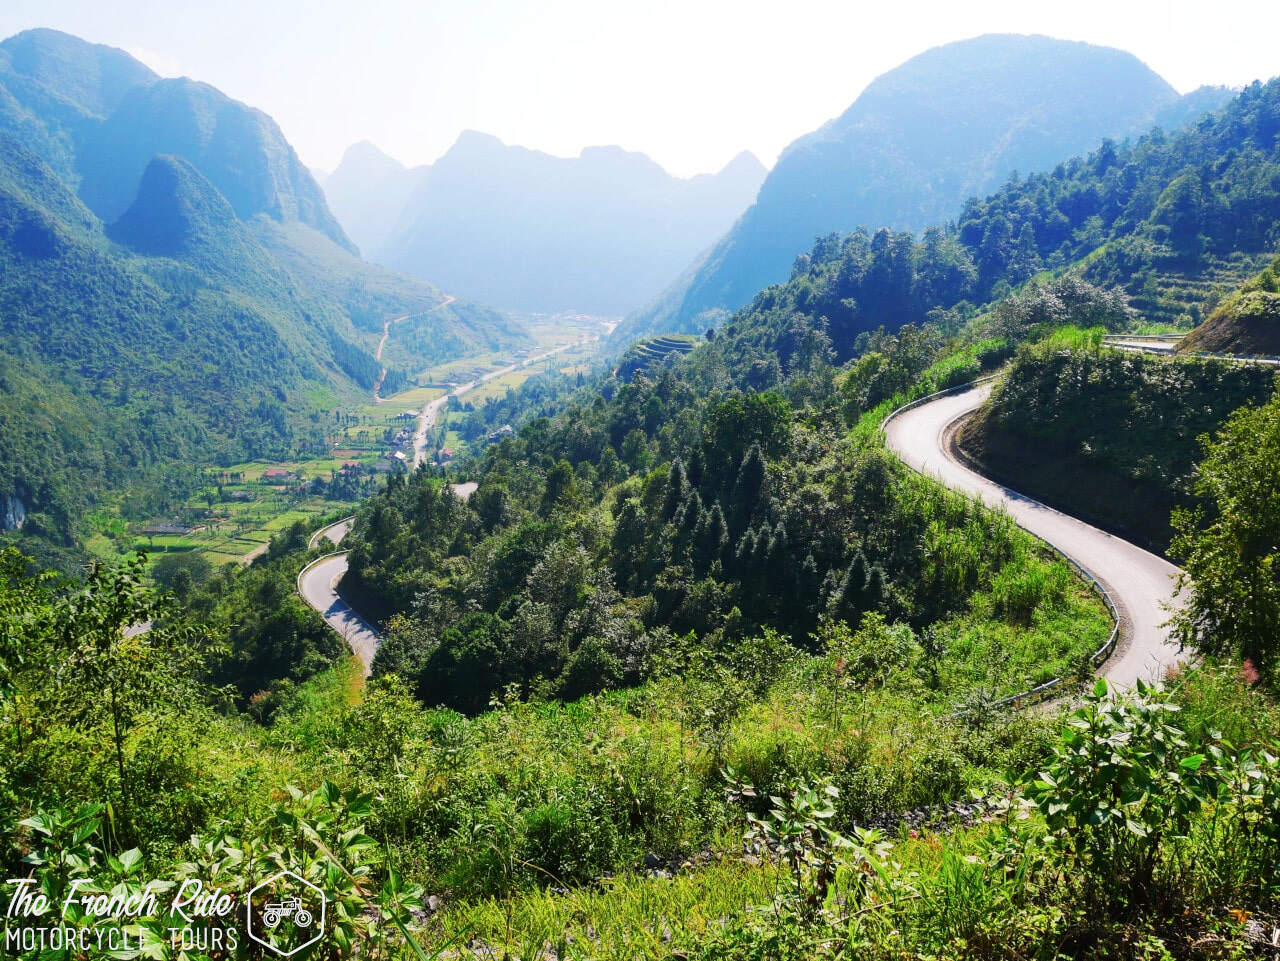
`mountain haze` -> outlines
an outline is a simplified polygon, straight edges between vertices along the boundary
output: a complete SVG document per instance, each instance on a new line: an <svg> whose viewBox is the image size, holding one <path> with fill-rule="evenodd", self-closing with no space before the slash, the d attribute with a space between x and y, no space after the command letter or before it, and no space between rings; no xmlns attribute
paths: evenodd
<svg viewBox="0 0 1280 961"><path fill-rule="evenodd" d="M341 406L366 401L384 363L401 383L407 373L467 353L489 352L528 342L523 330L498 313L461 300L448 301L436 286L363 262L327 207L324 195L271 118L193 80L161 80L125 53L41 29L0 42L0 402L0 498L8 534L50 563L71 567L95 507L125 498L120 514L131 521L156 515L184 496L203 465L325 453L323 420ZM379 362L374 354L388 319L404 315Z"/></svg>
<svg viewBox="0 0 1280 961"><path fill-rule="evenodd" d="M369 207L347 221L356 233L377 239L365 221L370 213L395 205L389 195L415 180L394 230L373 257L391 267L431 278L468 296L510 309L549 312L571 310L618 315L635 308L654 290L669 282L689 260L721 234L752 200L765 171L753 155L742 153L718 173L685 179L673 177L646 156L611 146L585 148L577 158L562 158L504 143L491 136L468 130L431 168L392 171L379 183L396 185L392 191L369 190ZM358 170L389 167L364 149L351 151L326 186L339 211L361 210L364 190L348 201L345 184L363 179Z"/></svg>
<svg viewBox="0 0 1280 961"><path fill-rule="evenodd" d="M19 137L75 188L81 198L102 220L113 221L132 203L141 175L156 154L182 155L227 198L241 220L262 212L278 220L297 219L317 229L341 246L354 249L325 204L322 192L270 116L229 98L213 87L186 78L162 79L124 52L45 29L22 32L0 44L0 127Z"/></svg>
<svg viewBox="0 0 1280 961"><path fill-rule="evenodd" d="M1118 50L1038 36L988 35L928 50L872 82L845 113L788 146L765 181L754 204L719 242L654 303L623 323L613 337L619 347L658 330L698 331L749 300L757 290L785 279L797 253L807 249L818 235L864 226L914 230L953 219L966 198L991 191L1015 172L1030 173L1088 149L1102 139L1141 132L1162 118L1182 123L1177 91L1132 55ZM1228 92L1208 90L1190 96L1195 110L1221 104Z"/></svg>
<svg viewBox="0 0 1280 961"><path fill-rule="evenodd" d="M372 258L381 253L414 190L429 170L427 166L408 168L365 140L347 149L338 167L324 179L322 186L330 208L363 255Z"/></svg>

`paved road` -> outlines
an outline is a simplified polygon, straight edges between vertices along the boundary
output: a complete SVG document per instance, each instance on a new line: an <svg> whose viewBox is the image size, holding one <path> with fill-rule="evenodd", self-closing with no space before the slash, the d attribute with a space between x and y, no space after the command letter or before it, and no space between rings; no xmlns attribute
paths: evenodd
<svg viewBox="0 0 1280 961"><path fill-rule="evenodd" d="M1104 341L1106 346L1129 350L1165 355L1172 355L1176 353L1178 341L1151 341L1116 338Z"/></svg>
<svg viewBox="0 0 1280 961"><path fill-rule="evenodd" d="M298 576L297 589L304 600L319 612L328 624L343 637L362 664L364 677L369 676L374 655L382 636L373 625L362 617L337 594L336 586L348 568L348 552L342 552L321 559L307 566Z"/></svg>
<svg viewBox="0 0 1280 961"><path fill-rule="evenodd" d="M1194 359L1214 359L1233 363L1269 366L1280 366L1280 357L1239 355L1208 352L1194 352L1183 354L1177 354L1176 347L1179 341L1158 340L1135 338L1127 338L1122 335L1104 337L1103 345L1124 351L1146 353L1163 356L1177 356Z"/></svg>
<svg viewBox="0 0 1280 961"><path fill-rule="evenodd" d="M381 635L373 624L365 619L337 594L337 585L348 569L348 552L339 552L308 565L298 576L297 589L304 600L319 612L333 629L343 636L363 665L365 678L369 676L374 655L381 640ZM551 356L597 337L582 337L577 341L509 365L458 387L424 406L414 438L414 468L425 459L428 432L434 424L437 413L450 396L459 396L492 379ZM351 529L354 519L346 518L314 533L309 541L309 547L314 547L326 536L336 547ZM465 500L475 491L476 483L452 484L455 494Z"/></svg>
<svg viewBox="0 0 1280 961"><path fill-rule="evenodd" d="M1179 571L1172 564L1128 542L990 481L958 462L950 452L947 437L951 426L977 409L993 389L991 382L965 392L943 397L897 415L885 426L886 442L908 465L920 472L937 478L946 486L980 498L989 505L1006 510L1018 524L1061 550L1097 578L1110 592L1123 617L1120 646L1099 673L1120 685L1132 685L1136 679L1156 680L1182 656L1161 625L1169 618L1164 606L1173 600L1173 579Z"/></svg>
<svg viewBox="0 0 1280 961"><path fill-rule="evenodd" d="M308 542L308 548L315 548L320 542L322 538L326 538L335 546L339 545L346 534L350 532L354 523L354 515L340 520L316 531L310 538Z"/></svg>
<svg viewBox="0 0 1280 961"><path fill-rule="evenodd" d="M426 459L427 435L436 422L439 410L447 403L449 398L461 395L488 381L555 355L580 344L600 339L596 336L583 336L576 341L528 358L483 375L476 379L455 388L447 394L436 399L425 405L419 416L418 425L413 438L414 452L412 467L415 468Z"/></svg>
<svg viewBox="0 0 1280 961"><path fill-rule="evenodd" d="M383 637L373 624L365 619L337 594L337 585L348 569L348 552L344 551L322 558L303 569L298 578L297 589L302 598L321 614L329 625L342 636L362 663L364 676L370 676L373 657ZM314 548L325 538L338 547L354 525L354 517L348 517L316 531L309 540L308 546ZM451 485L455 495L465 500L476 490L477 484L473 482Z"/></svg>

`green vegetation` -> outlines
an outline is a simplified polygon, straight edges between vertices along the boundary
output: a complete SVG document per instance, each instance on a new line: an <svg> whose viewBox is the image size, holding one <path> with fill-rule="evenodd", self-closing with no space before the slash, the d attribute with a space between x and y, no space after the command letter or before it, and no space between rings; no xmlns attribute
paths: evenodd
<svg viewBox="0 0 1280 961"><path fill-rule="evenodd" d="M1274 390L1275 373L1272 368L1128 353L1099 347L1098 339L1077 331L1068 337L1059 332L1038 345L1021 348L989 401L959 433L959 446L987 473L1014 485L1016 489L1159 551L1167 549L1173 532L1168 521L1174 507L1190 507L1200 499L1193 488L1193 468L1201 453L1198 437L1219 427L1233 410L1268 399Z"/></svg>
<svg viewBox="0 0 1280 961"><path fill-rule="evenodd" d="M925 674L882 619L868 614L857 632L825 621L817 654L799 655L769 633L731 654L680 658L640 688L568 704L500 698L476 719L420 707L393 677L352 698L345 666L333 667L302 686L282 686L240 715L205 678L222 654L206 635L191 633L139 585L137 566L98 571L82 589L23 576L21 557L8 555L0 598L6 626L20 625L21 649L4 644L4 784L9 877L35 874L54 898L83 876L136 891L144 879L193 877L235 892L284 863L325 890L334 925L318 957L356 942L369 957L410 958L454 945L467 958L561 946L584 958L667 958L673 951L703 958L998 957L1120 951L1136 940L1184 957L1187 937L1243 947L1252 935L1242 919L1275 896L1280 839L1274 828L1280 707L1225 666L1210 662L1180 677L1169 695L1148 688L1115 700L1103 685L1067 718L934 713ZM883 818L884 830L859 828L878 815L965 797L971 787L982 795L982 818L939 812L941 833ZM141 919L159 957L170 957L164 914ZM154 630L126 639L120 625L159 614ZM74 666L66 676L43 668L53 657ZM100 679L93 691L77 682L83 673ZM251 592L261 575L236 575Z"/></svg>
<svg viewBox="0 0 1280 961"><path fill-rule="evenodd" d="M1176 510L1172 519L1176 534L1170 552L1185 565L1184 583L1194 588L1175 620L1182 642L1211 653L1242 656L1267 673L1274 672L1277 655L1277 628L1280 624L1280 582L1277 547L1280 542L1280 491L1275 484L1277 453L1280 449L1280 400L1275 397L1260 407L1240 409L1229 418L1212 440L1205 438L1206 454L1196 471L1193 490L1199 499L1194 508Z"/></svg>
<svg viewBox="0 0 1280 961"><path fill-rule="evenodd" d="M623 380L630 380L638 373L647 372L663 363L667 358L686 354L694 348L697 342L694 338L677 335L663 335L635 343L621 357L615 374Z"/></svg>
<svg viewBox="0 0 1280 961"><path fill-rule="evenodd" d="M79 566L95 531L84 519L112 511L133 527L175 514L196 486L204 466L327 455L325 422L336 408L367 398L381 366L372 358L386 318L412 314L396 328L388 384L401 383L407 371L462 354L523 344L523 333L499 314L458 302L426 314L443 300L436 288L366 265L350 252L318 189L270 120L202 85L160 80L126 55L49 31L35 31L4 42L0 65L0 290L0 333L6 345L0 363L0 445L6 453L0 473L3 537L65 571ZM191 122L192 112L207 108L253 119L214 125ZM246 172L257 157L272 175L260 182ZM184 138L211 125L220 133L199 144Z"/></svg>
<svg viewBox="0 0 1280 961"><path fill-rule="evenodd" d="M378 487L368 462L442 387L416 387L377 407L369 397L372 353L401 282L368 270L305 223L241 219L195 163L157 160L129 215L106 230L35 156L4 140L0 195L5 333L16 347L1 363L0 440L16 451L0 479L27 497L0 500L27 540L65 562L81 524L102 554L132 545L132 519L176 510L210 530L154 534L157 557L92 565L82 582L31 573L46 557L0 552L0 858L9 878L32 876L57 901L86 876L103 888L137 892L146 876L243 890L286 865L324 890L333 927L306 958L518 957L760 959L1242 956L1269 932L1245 923L1280 904L1280 709L1273 698L1280 407L1265 369L1111 352L1101 337L1135 322L1125 296L1090 279L1146 284L1151 271L1237 263L1265 236L1270 172L1277 86L1256 87L1187 134L1112 148L969 205L955 230L822 237L785 284L766 291L706 341L617 378L577 352L495 384L439 427L481 451L452 468L394 472ZM1171 506L1192 599L1177 627L1203 658L1156 689L1084 692L1092 655L1113 628L1105 608L1064 561L1001 515L909 471L883 448L878 426L894 406L998 369L1013 358L966 444L1070 505L1099 493L1156 537ZM342 592L385 631L367 684L337 635L293 591L320 514L361 496ZM425 298L391 326L399 371L427 368L414 343L447 352L453 305ZM432 367L432 383L494 369L501 332L480 317L474 334L488 349ZM1073 703L1015 714L1000 699L1060 676ZM181 960L164 935L174 917L145 917L148 956ZM1051 210L1086 222L1060 235L1013 227L1009 218L1063 227ZM246 538L261 548L252 565L215 564ZM253 953L203 945L186 958L219 961ZM1224 149L1211 177L1186 158ZM1220 429L1198 468L1196 437ZM464 477L477 485L466 501L449 488Z"/></svg>
<svg viewBox="0 0 1280 961"><path fill-rule="evenodd" d="M1180 350L1260 356L1275 356L1280 354L1280 279L1280 256L1229 296L1180 345Z"/></svg>
<svg viewBox="0 0 1280 961"><path fill-rule="evenodd" d="M1130 54L1044 36L986 35L929 49L874 80L845 112L787 147L766 179L753 205L717 244L683 273L654 304L627 318L614 337L620 349L637 339L669 331L697 333L723 321L765 286L784 280L795 256L818 236L884 225L913 232L954 221L966 199L996 191L1012 172L1047 171L1065 158L1087 152L1107 136L1119 140L1145 132L1155 123L1172 132L1231 99L1224 89L1200 91L1180 101L1168 84ZM1035 246L1041 258L1059 243L1036 225L1034 240L1020 222L1033 208L1013 203L1008 234L993 221L991 239L983 250L984 223L975 237L961 237L984 274L979 292L987 300L986 282L997 280L1004 270L984 262L1016 252L1017 284L1038 269L1023 254ZM1077 204L1050 199L1041 209L1057 222L1059 206L1067 235L1093 213L1091 184L1084 185ZM897 326L893 314L874 315L873 325ZM1270 150L1273 140L1259 138L1257 150Z"/></svg>

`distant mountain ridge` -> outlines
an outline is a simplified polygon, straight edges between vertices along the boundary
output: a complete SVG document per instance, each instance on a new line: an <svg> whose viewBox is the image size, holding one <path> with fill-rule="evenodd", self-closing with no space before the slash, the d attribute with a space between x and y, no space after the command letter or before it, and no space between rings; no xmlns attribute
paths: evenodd
<svg viewBox="0 0 1280 961"><path fill-rule="evenodd" d="M338 167L324 178L322 187L330 208L363 255L371 259L377 258L396 226L411 195L430 166L408 168L367 141L362 141L347 148Z"/></svg>
<svg viewBox="0 0 1280 961"><path fill-rule="evenodd" d="M341 221L368 256L399 270L427 277L475 298L514 310L548 312L571 310L620 315L638 305L725 230L750 203L766 171L751 153L740 154L719 172L683 179L670 175L647 156L614 146L586 147L577 158L564 158L505 143L487 134L465 130L451 149L431 166L407 169L367 143L351 147L338 169L326 179L325 191Z"/></svg>
<svg viewBox="0 0 1280 961"><path fill-rule="evenodd" d="M1229 91L1208 89L1183 97L1133 55L1118 50L1040 36L988 35L928 50L873 81L846 112L786 148L742 219L651 305L629 317L613 335L619 349L637 338L663 331L698 331L746 303L758 290L786 279L795 256L809 248L816 236L863 227L918 230L956 217L964 200L991 191L1014 172L1027 174L1089 149L1102 139L1140 133L1159 121L1179 125L1227 100Z"/></svg>
<svg viewBox="0 0 1280 961"><path fill-rule="evenodd" d="M81 199L104 221L115 220L132 203L141 177L154 155L182 155L229 200L241 220L262 213L279 220L297 219L349 250L356 250L326 206L323 193L273 120L264 113L229 98L214 87L185 78L163 79L122 51L87 42L53 30L39 29L23 32L0 42L0 127L19 137L69 183L74 184Z"/></svg>

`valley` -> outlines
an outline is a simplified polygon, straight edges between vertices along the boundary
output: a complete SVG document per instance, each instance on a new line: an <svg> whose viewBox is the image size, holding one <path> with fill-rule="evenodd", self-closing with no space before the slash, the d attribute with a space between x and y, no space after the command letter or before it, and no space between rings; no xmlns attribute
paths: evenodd
<svg viewBox="0 0 1280 961"><path fill-rule="evenodd" d="M1136 52L1038 34L966 35L940 6L852 19L841 8L711 11L692 0L673 21L645 11L403 10L261 10L175 8L158 21L124 0L108 19L133 53L0 14L17 32L0 43L0 795L0 862L18 890L48 898L67 961L97 961L112 930L155 961L673 961L1192 961L1272 955L1280 933L1280 84L1239 28L1221 43L1232 9L1143 31ZM7 958L49 961L45 912L12 905L0 920ZM214 919L147 897L194 887L226 895ZM1023 10L1071 37L1101 31L1096 13ZM253 94L269 114L184 70ZM1176 86L1145 59L1163 44ZM943 45L922 50L921 12ZM1010 22L977 5L963 22Z"/></svg>
<svg viewBox="0 0 1280 961"><path fill-rule="evenodd" d="M441 447L461 454L467 443L440 423L440 412L455 399L495 384L501 395L534 375L591 363L609 326L594 327L595 321L574 325L535 323L530 326L538 351L515 361L492 352L459 359L419 375L419 381L438 376L445 383L435 387L408 387L389 397L378 396L331 413L332 426L326 433L327 455L263 462L248 462L214 470L197 468L199 485L175 515L127 525L115 511L102 510L94 521L100 533L87 541L88 550L105 559L114 559L140 547L148 551L154 563L166 555L193 554L214 565L231 562L250 563L267 549L270 539L300 521L310 527L324 518L347 511L372 489L375 479L395 469L411 470L434 458ZM407 320L404 316L387 320L378 355L397 323ZM449 379L466 375L474 379L454 386ZM569 363L558 368L549 362L563 355ZM447 294L440 307L454 301Z"/></svg>

